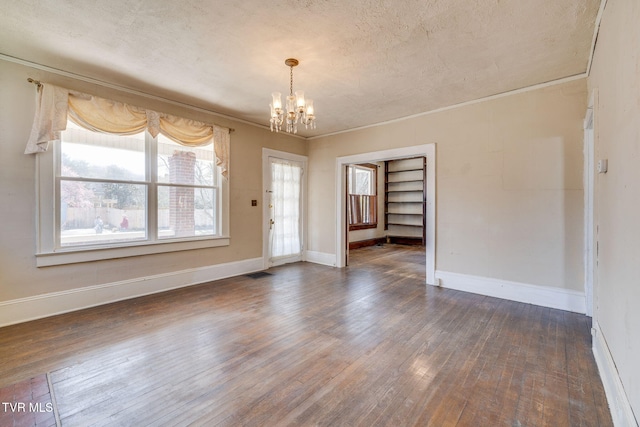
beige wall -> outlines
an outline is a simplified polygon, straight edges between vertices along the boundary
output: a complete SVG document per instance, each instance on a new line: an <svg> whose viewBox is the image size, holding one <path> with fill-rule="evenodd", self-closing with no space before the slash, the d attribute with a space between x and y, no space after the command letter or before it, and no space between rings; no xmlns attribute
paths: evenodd
<svg viewBox="0 0 640 427"><path fill-rule="evenodd" d="M532 91L507 96L393 123L311 140L309 144L310 173L309 223L315 225L309 231L309 250L335 254L335 187L336 157L430 143L437 143L437 237L436 270L507 280L536 285L584 291L582 251L583 233L582 148L582 124L587 102L586 80L582 79Z"/></svg>
<svg viewBox="0 0 640 427"><path fill-rule="evenodd" d="M250 207L250 199L261 199L261 147L309 155L309 217L308 250L330 254L335 253L335 157L436 142L438 156L437 175L437 270L582 291L582 120L586 103L585 81L581 80L456 108L403 121L304 142L298 139L266 130L101 87L0 60L2 92L0 116L2 133L0 151L2 204L0 210L0 302L8 300L258 257L262 256L261 231L261 208ZM35 157L23 154L34 111L34 87L26 82L27 76L135 104L233 127L231 175L231 246L227 247L45 268L35 268L34 193Z"/></svg>
<svg viewBox="0 0 640 427"><path fill-rule="evenodd" d="M262 203L261 151L262 147L306 155L306 143L302 140L256 127L142 97L124 93L8 62L0 60L0 296L0 302L50 293L121 281L254 258L262 257ZM52 267L37 268L34 253L36 245L35 222L35 156L23 154L34 113L35 90L33 85L27 82L28 77L149 108L234 128L235 132L231 136L230 193L230 224L231 244L227 247L205 249ZM251 207L251 198L259 201L259 207Z"/></svg>
<svg viewBox="0 0 640 427"><path fill-rule="evenodd" d="M598 262L596 272L594 319L599 325L605 338L627 395L636 415L640 414L640 308L640 24L640 3L636 0L608 1L603 16L594 56L593 66L588 81L590 90L597 90L598 102L594 109L595 121L595 159L608 159L608 173L595 175L595 223L598 228Z"/></svg>

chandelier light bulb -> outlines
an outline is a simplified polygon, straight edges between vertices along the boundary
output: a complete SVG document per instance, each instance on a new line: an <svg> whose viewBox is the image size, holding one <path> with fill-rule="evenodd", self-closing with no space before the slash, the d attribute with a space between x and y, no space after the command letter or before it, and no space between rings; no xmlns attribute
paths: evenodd
<svg viewBox="0 0 640 427"><path fill-rule="evenodd" d="M316 128L315 121L315 115L313 101L312 99L307 99L306 104L306 109L305 114L302 120L302 123L304 123L306 129L311 128L311 129L315 129Z"/></svg>
<svg viewBox="0 0 640 427"><path fill-rule="evenodd" d="M287 96L287 112L289 116L294 115L296 114L295 101L295 97L293 96Z"/></svg>
<svg viewBox="0 0 640 427"><path fill-rule="evenodd" d="M272 105L274 110L278 111L282 109L281 93L279 92L273 92L272 95Z"/></svg>
<svg viewBox="0 0 640 427"><path fill-rule="evenodd" d="M313 100L311 99L307 99L306 102L306 113L307 117L313 117L314 115L314 111Z"/></svg>
<svg viewBox="0 0 640 427"><path fill-rule="evenodd" d="M295 91L296 102L297 110L302 113L305 111L305 104L304 91L300 90L296 90L298 91Z"/></svg>

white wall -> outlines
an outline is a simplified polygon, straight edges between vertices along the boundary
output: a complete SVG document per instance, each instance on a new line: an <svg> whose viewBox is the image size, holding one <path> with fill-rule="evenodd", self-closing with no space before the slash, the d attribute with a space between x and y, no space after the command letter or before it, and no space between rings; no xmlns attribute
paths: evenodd
<svg viewBox="0 0 640 427"><path fill-rule="evenodd" d="M226 274L241 274L243 269L262 268L262 206L251 207L251 199L262 201L261 151L264 147L306 155L306 142L298 138L222 118L205 113L91 84L6 61L0 61L0 325L85 306L219 277ZM28 77L108 98L207 122L235 128L231 136L230 193L230 230L231 238L229 246L50 267L36 267L35 192L35 155L23 155L30 131L35 107L35 86L27 81ZM229 265L229 270L213 267ZM156 281L144 280L151 277Z"/></svg>
<svg viewBox="0 0 640 427"><path fill-rule="evenodd" d="M595 220L598 257L595 278L594 320L600 336L596 337L603 351L609 351L611 358L610 374L613 378L617 373L621 382L621 394L615 397L624 406L625 393L637 417L640 413L640 170L640 3L636 0L609 0L604 11L588 84L590 91L597 91L597 103L594 107L595 159L608 159L608 173L595 176ZM632 425L629 419L632 415L627 411L626 419L623 407L616 409L625 425ZM608 378L605 371L605 383L612 378Z"/></svg>
<svg viewBox="0 0 640 427"><path fill-rule="evenodd" d="M309 250L335 255L335 183L335 162L337 157L431 143L437 144L437 237L436 269L440 271L563 290L584 301L582 246L583 203L582 178L582 123L587 101L586 80L581 79L523 93L519 93L397 122L311 140L309 144L310 174L309 222L315 225L309 232Z"/></svg>

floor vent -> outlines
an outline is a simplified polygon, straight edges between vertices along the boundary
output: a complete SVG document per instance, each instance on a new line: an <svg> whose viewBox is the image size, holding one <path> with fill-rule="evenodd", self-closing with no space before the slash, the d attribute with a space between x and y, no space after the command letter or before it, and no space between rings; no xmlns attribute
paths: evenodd
<svg viewBox="0 0 640 427"><path fill-rule="evenodd" d="M245 276L253 279L256 279L264 277L270 276L273 274L264 271L260 271L261 272L250 273Z"/></svg>

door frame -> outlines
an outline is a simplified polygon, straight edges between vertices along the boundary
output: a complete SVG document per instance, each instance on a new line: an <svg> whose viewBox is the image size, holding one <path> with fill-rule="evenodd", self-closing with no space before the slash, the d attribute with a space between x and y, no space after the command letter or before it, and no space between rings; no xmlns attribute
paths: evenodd
<svg viewBox="0 0 640 427"><path fill-rule="evenodd" d="M595 141L596 137L595 130L596 126L595 121L595 109L597 105L597 99L598 95L597 90L594 89L591 94L583 125L584 129L583 154L584 159L583 172L584 200L584 283L586 315L592 317L594 316L594 288L596 277L597 255L595 251L596 240L595 223Z"/></svg>
<svg viewBox="0 0 640 427"><path fill-rule="evenodd" d="M301 198L300 226L301 242L301 259L306 262L306 253L307 243L306 239L307 207L307 175L308 157L292 153L265 148L262 148L262 188L263 192L262 203L262 248L263 268L267 270L270 266L269 245L269 229L268 224L270 217L269 201L270 201L267 184L270 180L270 175L271 171L269 159L271 157L302 163Z"/></svg>
<svg viewBox="0 0 640 427"><path fill-rule="evenodd" d="M413 157L423 156L427 158L426 185L426 193L427 197L426 208L427 215L426 222L426 232L427 232L425 253L426 259L426 284L436 285L435 273L436 251L436 143L398 148L341 157L336 158L336 171L335 175L336 185L336 237L335 241L336 267L342 268L346 266L346 249L347 245L346 216L346 168L349 164L362 163L369 163Z"/></svg>

